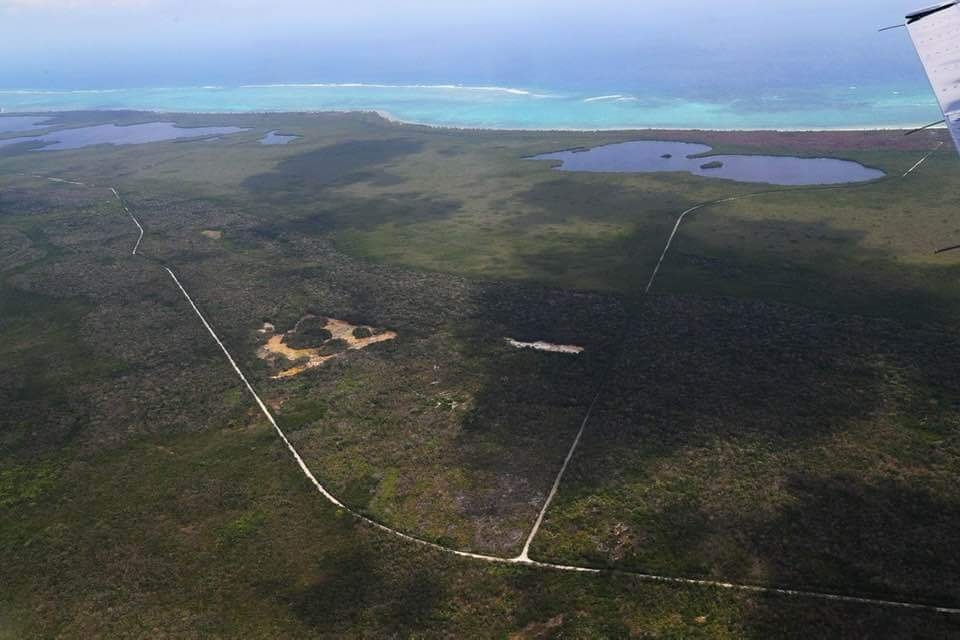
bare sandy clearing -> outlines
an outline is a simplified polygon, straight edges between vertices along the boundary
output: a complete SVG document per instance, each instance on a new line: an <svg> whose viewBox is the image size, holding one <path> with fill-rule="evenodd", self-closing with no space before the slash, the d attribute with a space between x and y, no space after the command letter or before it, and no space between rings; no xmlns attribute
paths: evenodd
<svg viewBox="0 0 960 640"><path fill-rule="evenodd" d="M293 347L286 343L289 337L296 335L304 321L318 318L318 316L309 315L301 318L293 329L283 334L273 334L258 352L258 356L277 366L278 355L297 364L274 375L273 379L292 377L312 368L319 366L329 360L343 356L347 351L364 349L372 344L391 340L397 337L396 332L377 329L369 326L352 324L342 320L331 318L321 318L325 323L322 328L331 334L329 338L323 339L318 347L299 348ZM261 333L272 332L274 326L266 322L263 329L257 331Z"/></svg>
<svg viewBox="0 0 960 640"><path fill-rule="evenodd" d="M222 231L218 230L202 230L202 235L210 239L218 240L222 238Z"/></svg>

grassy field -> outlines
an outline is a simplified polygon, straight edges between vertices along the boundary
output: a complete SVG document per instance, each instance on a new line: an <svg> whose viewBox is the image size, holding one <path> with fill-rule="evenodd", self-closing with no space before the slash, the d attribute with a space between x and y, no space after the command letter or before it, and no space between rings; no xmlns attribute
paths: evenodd
<svg viewBox="0 0 960 640"><path fill-rule="evenodd" d="M958 161L943 151L905 180L897 177L931 146L931 137L879 133L743 134L704 132L478 132L395 125L368 114L163 115L185 126L236 124L251 130L219 139L49 152L0 148L0 403L0 637L507 637L904 637L920 629L933 638L960 632L958 616L646 583L624 575L589 576L484 564L409 545L339 513L313 492L161 266L175 269L318 478L350 507L399 530L458 549L508 556L518 553L593 397L601 399L531 553L538 559L960 606L953 538L960 516L954 480L960 470L960 377L956 362L959 254L931 255L934 248L958 242ZM751 193L767 187L678 175L572 174L526 158L537 153L637 138L703 141L719 152L767 152L851 158L883 169L892 177L865 186L774 193L703 209L685 223L649 297L641 294L678 212L702 201ZM283 380L257 355L264 321L285 332L308 312L397 331L398 337ZM156 121L154 113L82 113L55 124ZM580 356L512 349L505 337L583 346ZM138 233L107 188L115 185L147 231L138 256L129 255ZM268 129L302 136L284 147L256 143ZM29 177L34 172L90 182L90 188Z"/></svg>

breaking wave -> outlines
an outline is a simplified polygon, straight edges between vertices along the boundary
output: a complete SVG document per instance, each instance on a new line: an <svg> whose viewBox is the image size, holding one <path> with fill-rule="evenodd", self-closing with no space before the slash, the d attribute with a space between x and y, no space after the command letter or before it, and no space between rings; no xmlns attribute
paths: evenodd
<svg viewBox="0 0 960 640"><path fill-rule="evenodd" d="M610 95L606 95L590 97L583 100L584 103L601 102L605 102L609 101L614 102L631 102L638 101L638 98L632 96L628 96L620 94L612 94Z"/></svg>
<svg viewBox="0 0 960 640"><path fill-rule="evenodd" d="M255 84L241 85L241 88L359 88L382 89L411 89L496 92L533 97L554 97L549 94L541 94L529 90L509 87L493 86L482 86L451 84L390 84L368 83L274 83L272 84Z"/></svg>

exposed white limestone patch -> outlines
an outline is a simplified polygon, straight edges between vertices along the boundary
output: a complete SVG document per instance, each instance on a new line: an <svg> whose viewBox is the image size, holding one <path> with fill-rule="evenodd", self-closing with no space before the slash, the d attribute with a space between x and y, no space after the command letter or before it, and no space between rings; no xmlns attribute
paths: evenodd
<svg viewBox="0 0 960 640"><path fill-rule="evenodd" d="M522 342L506 337L506 342L512 346L519 349L532 349L550 352L572 354L579 354L583 352L585 348L574 345L563 345L551 343L543 341L527 342Z"/></svg>

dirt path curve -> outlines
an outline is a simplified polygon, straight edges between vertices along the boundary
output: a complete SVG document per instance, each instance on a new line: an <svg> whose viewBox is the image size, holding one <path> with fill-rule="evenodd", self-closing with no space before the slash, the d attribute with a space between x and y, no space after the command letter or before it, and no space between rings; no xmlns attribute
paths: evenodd
<svg viewBox="0 0 960 640"><path fill-rule="evenodd" d="M124 201L121 197L116 188L112 187L108 187L114 195L121 206L137 227L139 231L139 236L132 250L132 255L137 255L137 251L141 243L144 236L144 230L140 223L129 209Z"/></svg>
<svg viewBox="0 0 960 640"><path fill-rule="evenodd" d="M663 250L652 272L644 291L645 295L649 293L672 244L673 240L686 216L696 211L713 205L761 195L761 193L743 195L731 197L700 203L689 208L681 213L678 217L669 235Z"/></svg>
<svg viewBox="0 0 960 640"><path fill-rule="evenodd" d="M305 476L326 500L364 523L407 541L442 552L466 558L492 563L521 565L559 571L594 574L621 575L648 581L689 585L707 586L739 591L811 598L840 602L932 611L943 613L960 614L960 609L924 604L876 599L847 595L744 584L625 571L542 562L530 559L527 554L531 537L520 556L508 558L467 552L450 548L410 535L387 526L353 510L345 505L324 487L316 478L275 420L272 414L245 376L214 330L174 273L169 267L164 268L218 346L271 425L289 450ZM551 494L555 493L559 483L559 476ZM589 416L589 412L581 428L581 434ZM573 453L572 449L565 462L565 466ZM537 521L542 521L544 509Z"/></svg>
<svg viewBox="0 0 960 640"><path fill-rule="evenodd" d="M752 593L816 599L843 603L915 610L949 614L960 614L960 609L929 604L862 597L850 595L663 575L648 573L560 564L529 559L529 548L558 489L563 475L574 453L600 395L594 397L576 437L520 555L510 558L461 551L419 538L387 526L346 506L319 482L278 424L266 405L259 396L208 321L171 268L162 266L200 320L264 415L288 449L304 475L325 500L363 523L406 541L444 553L489 563L516 565L550 570L597 575L624 576L652 582L702 586ZM141 232L132 252L135 256L143 236L143 228L124 203L115 188L108 186ZM98 187L80 182L31 174L32 177L93 188ZM670 238L674 236L679 225L679 219ZM702 208L711 202L692 209Z"/></svg>

